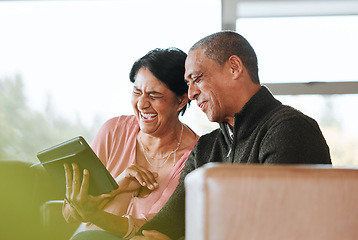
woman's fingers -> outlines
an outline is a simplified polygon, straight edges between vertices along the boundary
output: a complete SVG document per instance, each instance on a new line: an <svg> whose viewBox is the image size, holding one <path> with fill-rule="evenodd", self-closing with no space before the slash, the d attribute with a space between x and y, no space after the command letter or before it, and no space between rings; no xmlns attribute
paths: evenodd
<svg viewBox="0 0 358 240"><path fill-rule="evenodd" d="M157 231L153 230L142 230L143 236L135 236L129 240L172 240L169 237Z"/></svg>
<svg viewBox="0 0 358 240"><path fill-rule="evenodd" d="M135 177L139 183L143 186L146 186L151 190L155 189L158 185L156 179L155 179L158 175L157 173L153 173L148 170L144 168L139 166L136 166L131 169L132 172L131 173L132 177Z"/></svg>
<svg viewBox="0 0 358 240"><path fill-rule="evenodd" d="M153 173L145 168L141 166L134 164L133 164L118 176L116 178L117 184L118 182L119 187L117 191L116 190L112 193L115 194L121 192L132 191L136 190L143 186L149 188L147 189L153 190L159 186L156 180L157 176L158 178L158 173Z"/></svg>
<svg viewBox="0 0 358 240"><path fill-rule="evenodd" d="M78 195L79 191L80 191L81 181L79 169L78 165L74 163L72 163L73 174L72 189L72 195Z"/></svg>
<svg viewBox="0 0 358 240"><path fill-rule="evenodd" d="M69 198L72 193L72 175L71 177L72 172L70 168L67 163L64 163L65 176L66 182L66 198Z"/></svg>
<svg viewBox="0 0 358 240"><path fill-rule="evenodd" d="M90 221L97 213L99 208L104 206L108 201L107 199L113 197L112 194L104 194L97 196L93 196L89 194L90 178L90 173L87 169L83 170L82 179L78 165L73 163L71 172L71 166L68 164L64 164L66 181L66 194L67 202L71 205L70 214L74 216L79 216L76 218L86 221Z"/></svg>
<svg viewBox="0 0 358 240"><path fill-rule="evenodd" d="M83 173L83 177L81 186L79 194L79 198L82 199L83 199L88 196L89 182L89 171L86 169L84 169Z"/></svg>

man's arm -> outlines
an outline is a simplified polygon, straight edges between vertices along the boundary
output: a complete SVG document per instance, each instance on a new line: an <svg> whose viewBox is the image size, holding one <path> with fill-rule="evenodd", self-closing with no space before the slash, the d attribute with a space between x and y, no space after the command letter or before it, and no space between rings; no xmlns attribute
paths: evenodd
<svg viewBox="0 0 358 240"><path fill-rule="evenodd" d="M185 234L185 193L184 186L181 180L178 186L169 200L153 219L146 223L139 231L140 235L142 230L156 230L168 236L173 239L177 239Z"/></svg>

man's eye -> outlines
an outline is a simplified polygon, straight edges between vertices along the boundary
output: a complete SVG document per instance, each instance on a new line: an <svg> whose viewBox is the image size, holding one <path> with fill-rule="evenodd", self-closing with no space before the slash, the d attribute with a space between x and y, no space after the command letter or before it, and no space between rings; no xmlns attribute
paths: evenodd
<svg viewBox="0 0 358 240"><path fill-rule="evenodd" d="M202 77L202 73L201 75L195 76L191 79L193 79L193 83L197 83L201 81Z"/></svg>

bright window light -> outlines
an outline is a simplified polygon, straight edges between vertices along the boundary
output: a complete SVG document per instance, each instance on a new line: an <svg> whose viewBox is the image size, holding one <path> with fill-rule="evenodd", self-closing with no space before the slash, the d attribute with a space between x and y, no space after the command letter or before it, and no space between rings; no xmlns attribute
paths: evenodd
<svg viewBox="0 0 358 240"><path fill-rule="evenodd" d="M322 81L326 82L347 81L358 81L357 63L356 59L358 55L358 16L329 16L325 17L290 17L256 18L241 18L237 20L236 26L236 30L248 39L256 51L259 61L259 74L262 83L295 82L309 82Z"/></svg>
<svg viewBox="0 0 358 240"><path fill-rule="evenodd" d="M259 74L261 83L327 82L358 81L357 61L358 51L358 16L319 16L315 17L282 17L242 18L237 20L236 25L237 32L246 37L257 53L259 66ZM358 128L357 124L358 114L356 107L358 100L358 94L320 95L276 96L279 100L298 109L317 120L330 147L333 165L344 166L358 165Z"/></svg>
<svg viewBox="0 0 358 240"><path fill-rule="evenodd" d="M154 48L177 47L187 52L194 43L203 37L221 29L221 0L85 0L83 1L0 1L0 154L0 160L16 160L37 161L36 155L38 151L79 135L84 136L89 143L105 120L116 116L134 114L130 102L132 86L129 80L129 72L133 62ZM200 135L212 129L212 125L194 102L183 118L184 122Z"/></svg>

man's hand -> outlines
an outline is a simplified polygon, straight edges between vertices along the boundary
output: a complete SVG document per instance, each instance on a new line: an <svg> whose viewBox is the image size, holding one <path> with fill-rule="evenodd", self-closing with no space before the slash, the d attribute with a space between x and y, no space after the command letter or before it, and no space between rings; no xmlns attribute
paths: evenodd
<svg viewBox="0 0 358 240"><path fill-rule="evenodd" d="M157 231L153 230L143 230L142 233L145 236L136 236L130 239L133 240L172 240L169 237Z"/></svg>

